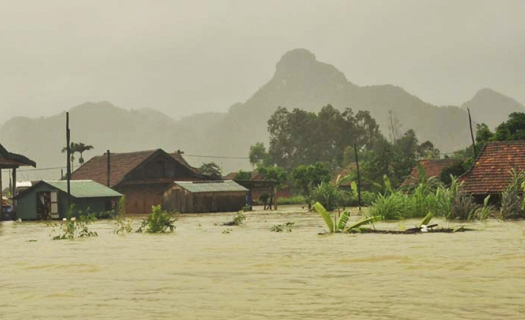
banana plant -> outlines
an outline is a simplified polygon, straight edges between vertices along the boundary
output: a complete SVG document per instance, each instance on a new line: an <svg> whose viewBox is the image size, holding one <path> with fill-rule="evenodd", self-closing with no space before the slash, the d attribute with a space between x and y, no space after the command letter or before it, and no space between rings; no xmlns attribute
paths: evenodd
<svg viewBox="0 0 525 320"><path fill-rule="evenodd" d="M363 225L374 222L377 219L374 217L366 217L348 226L347 225L350 214L350 211L344 211L337 221L337 216L332 217L330 213L318 202L313 205L313 209L321 216L328 228L329 233L334 233L341 232L345 233L350 231L350 230L358 228Z"/></svg>

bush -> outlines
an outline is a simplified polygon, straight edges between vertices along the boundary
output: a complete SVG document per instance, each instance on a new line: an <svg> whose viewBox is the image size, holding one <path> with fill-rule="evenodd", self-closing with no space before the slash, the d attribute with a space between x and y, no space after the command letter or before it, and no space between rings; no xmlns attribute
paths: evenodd
<svg viewBox="0 0 525 320"><path fill-rule="evenodd" d="M58 227L60 233L57 235L52 237L53 240L59 240L79 238L86 237L95 237L99 235L95 232L89 230L88 225L97 220L95 216L91 214L84 214L80 213L78 219L72 216L76 209L73 204L69 209L67 214L67 218L61 223L53 223L53 229L52 233L53 235Z"/></svg>
<svg viewBox="0 0 525 320"><path fill-rule="evenodd" d="M344 191L339 190L337 186L326 182L322 182L318 187L314 188L311 194L311 198L312 202L319 202L326 210L331 211L337 208L342 206L344 203Z"/></svg>
<svg viewBox="0 0 525 320"><path fill-rule="evenodd" d="M238 211L234 216L231 221L224 223L223 224L223 225L228 226L238 226L242 224L246 218L246 217L243 212L244 211Z"/></svg>
<svg viewBox="0 0 525 320"><path fill-rule="evenodd" d="M291 205L306 204L306 200L304 196L298 195L299 196L295 196L284 198L277 198L277 203L280 205Z"/></svg>
<svg viewBox="0 0 525 320"><path fill-rule="evenodd" d="M174 224L175 220L172 213L167 212L163 210L160 205L152 207L152 213L147 216L142 222L141 226L139 228L136 232L140 233L144 232L153 233L158 233L173 232L176 227Z"/></svg>

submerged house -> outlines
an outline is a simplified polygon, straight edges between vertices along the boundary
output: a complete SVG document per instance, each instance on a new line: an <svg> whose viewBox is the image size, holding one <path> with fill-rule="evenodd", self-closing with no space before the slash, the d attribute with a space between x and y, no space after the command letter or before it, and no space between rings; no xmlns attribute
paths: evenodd
<svg viewBox="0 0 525 320"><path fill-rule="evenodd" d="M72 180L82 180L89 179L110 187L126 196L126 213L146 213L151 212L151 207L162 204L164 192L170 188L174 181L191 181L208 180L213 178L202 174L196 169L190 166L183 158L180 152L170 154L160 149L155 150L124 153L112 153L92 158L72 173Z"/></svg>
<svg viewBox="0 0 525 320"><path fill-rule="evenodd" d="M501 194L509 184L511 180L511 170L521 171L525 171L525 140L519 141L503 141L487 142L481 151L472 168L459 178L462 183L461 191L471 195L480 203L487 195L491 195L491 199L499 200Z"/></svg>
<svg viewBox="0 0 525 320"><path fill-rule="evenodd" d="M22 155L12 153L8 151L0 144L0 190L3 194L2 177L2 169L12 169L12 181L17 181L16 175L17 169L21 166L29 166L36 167L36 163L33 161ZM10 191L14 195L16 188L16 182Z"/></svg>
<svg viewBox="0 0 525 320"><path fill-rule="evenodd" d="M105 186L90 180L79 180L70 182L70 191L71 197L68 201L67 185L67 181L63 180L56 181L44 180L36 183L29 188L19 193L15 198L17 201L17 217L23 220L52 219L61 219L67 216L69 208L69 204L74 205L77 212L96 213L108 212L116 210L118 202L122 195L119 193Z"/></svg>
<svg viewBox="0 0 525 320"><path fill-rule="evenodd" d="M193 213L214 212L228 212L241 210L246 204L246 200L249 190L233 181L227 180L225 181L218 181L192 182L176 181L169 190L164 193L164 199L163 206L165 210L185 213L189 212Z"/></svg>
<svg viewBox="0 0 525 320"><path fill-rule="evenodd" d="M439 178L443 169L453 164L455 160L453 159L428 159L426 160L421 160L417 163L423 167L428 178L434 177ZM408 186L413 186L419 184L419 168L417 164L413 168L409 176L402 182L401 187Z"/></svg>
<svg viewBox="0 0 525 320"><path fill-rule="evenodd" d="M246 174L249 175L249 179L239 179L238 176L239 172L231 172L223 178L226 180L232 180L241 185L249 190L249 205L251 205L252 200L256 201L260 199L261 195L266 194L270 195L274 193L274 201L275 203L277 198L292 197L291 186L285 184L283 187L279 182L269 181L265 180L264 175L256 171L246 172Z"/></svg>

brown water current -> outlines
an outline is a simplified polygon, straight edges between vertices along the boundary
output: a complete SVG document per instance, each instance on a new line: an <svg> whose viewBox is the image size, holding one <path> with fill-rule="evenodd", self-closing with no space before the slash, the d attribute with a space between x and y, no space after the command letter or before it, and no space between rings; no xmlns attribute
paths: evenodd
<svg viewBox="0 0 525 320"><path fill-rule="evenodd" d="M285 207L279 212L248 212L245 225L237 227L219 226L234 214L180 215L175 233L158 235L140 234L114 235L114 222L101 220L90 227L100 235L95 238L54 241L48 236L52 228L40 222L0 222L0 319L345 319L525 319L525 222L451 223L437 219L432 220L443 227L465 225L482 231L447 234L393 235L388 234L332 235L317 235L324 230L323 219L298 207ZM292 233L276 233L268 231L271 225L295 221ZM398 230L401 222L376 224L376 228ZM406 228L413 227L417 221L403 221ZM139 226L139 219L135 218L135 227Z"/></svg>

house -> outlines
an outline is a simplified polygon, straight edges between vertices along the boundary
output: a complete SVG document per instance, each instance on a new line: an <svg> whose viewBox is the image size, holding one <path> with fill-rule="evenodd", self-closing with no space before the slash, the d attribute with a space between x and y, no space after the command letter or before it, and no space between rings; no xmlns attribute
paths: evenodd
<svg viewBox="0 0 525 320"><path fill-rule="evenodd" d="M108 212L116 210L118 202L122 195L119 193L103 185L91 180L78 180L70 182L70 190L71 198L68 200L67 185L67 181L63 180L54 181L48 180L44 180L36 183L29 188L20 192L15 198L17 202L17 217L23 220L52 219L61 219L67 217L70 204L75 206L75 212L97 213Z"/></svg>
<svg viewBox="0 0 525 320"><path fill-rule="evenodd" d="M230 180L225 181L195 181L191 182L187 181L176 181L169 190L164 193L164 199L163 206L165 210L185 213L222 212L239 211L246 205L246 198L250 190Z"/></svg>
<svg viewBox="0 0 525 320"><path fill-rule="evenodd" d="M274 182L265 180L264 175L256 171L245 172L250 175L250 179L248 180L235 179L239 172L232 172L228 174L223 178L226 180L232 180L250 190L249 199L257 201L263 193L271 194L274 192L274 188L277 187L276 195L274 200L284 197L287 198L293 196L291 191L292 187L289 185L279 186L278 188L279 183Z"/></svg>
<svg viewBox="0 0 525 320"><path fill-rule="evenodd" d="M170 154L160 149L155 150L121 153L112 153L92 158L72 173L72 180L82 180L89 179L108 186L122 194L126 197L126 213L146 213L151 212L151 207L162 204L164 192L170 188L174 181L189 181L208 180L213 178L202 174L196 169L190 166L182 157L181 151Z"/></svg>
<svg viewBox="0 0 525 320"><path fill-rule="evenodd" d="M459 178L462 183L461 191L474 197L478 202L482 202L487 195L492 195L491 199L499 199L500 195L510 183L511 177L510 171L513 169L520 171L525 170L525 141L503 141L487 142L481 151L472 168Z"/></svg>
<svg viewBox="0 0 525 320"><path fill-rule="evenodd" d="M455 160L453 159L427 159L425 160L421 160L417 163L422 166L425 171L428 178L434 177L439 178L443 169L453 164ZM412 168L410 175L401 183L401 187L417 185L419 182L419 166L417 165Z"/></svg>
<svg viewBox="0 0 525 320"><path fill-rule="evenodd" d="M22 155L12 153L8 151L0 144L0 189L3 194L2 177L2 169L12 169L12 181L16 181L16 170L21 166L29 166L36 167L36 163L33 161ZM11 193L14 194L16 189L16 182L12 187Z"/></svg>

